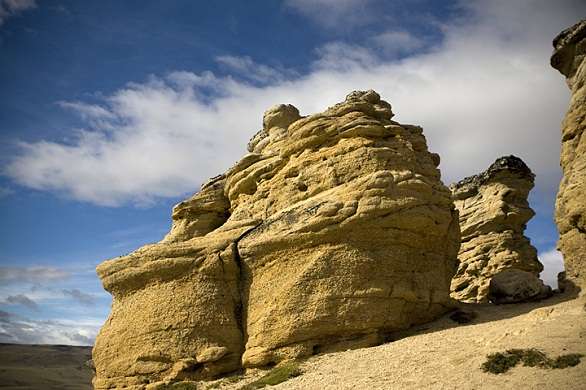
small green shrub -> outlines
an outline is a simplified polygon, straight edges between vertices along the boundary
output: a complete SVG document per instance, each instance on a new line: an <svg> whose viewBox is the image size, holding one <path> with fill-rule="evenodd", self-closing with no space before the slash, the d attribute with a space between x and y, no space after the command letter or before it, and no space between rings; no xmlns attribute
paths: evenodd
<svg viewBox="0 0 586 390"><path fill-rule="evenodd" d="M265 375L259 379L241 388L241 390L251 390L263 388L269 385L275 385L283 382L294 377L301 375L302 373L297 362L289 362L274 368Z"/></svg>
<svg viewBox="0 0 586 390"><path fill-rule="evenodd" d="M517 355L506 353L495 353L487 356L487 360L482 366L482 370L485 372L489 372L494 374L498 374L503 373L507 371L513 367L517 365L520 359Z"/></svg>
<svg viewBox="0 0 586 390"><path fill-rule="evenodd" d="M559 356L555 359L551 359L544 353L536 349L511 349L504 352L495 353L487 355L487 360L483 363L481 367L484 372L489 372L494 374L498 374L506 372L515 366L521 361L524 366L557 369L565 368L575 366L580 363L580 359L584 356L580 354L568 354Z"/></svg>
<svg viewBox="0 0 586 390"><path fill-rule="evenodd" d="M535 367L546 367L549 363L549 359L546 354L536 349L513 349L506 352L516 355L519 357L522 362L524 366Z"/></svg>
<svg viewBox="0 0 586 390"><path fill-rule="evenodd" d="M575 354L570 354L562 355L558 357L554 360L552 362L552 368L562 369L564 368L571 367L575 366L579 364L581 360L582 354L577 354L573 353Z"/></svg>

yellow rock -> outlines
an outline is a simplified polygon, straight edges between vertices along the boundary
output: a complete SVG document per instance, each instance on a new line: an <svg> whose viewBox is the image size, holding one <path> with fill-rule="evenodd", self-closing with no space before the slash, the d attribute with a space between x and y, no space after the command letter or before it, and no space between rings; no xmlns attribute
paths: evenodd
<svg viewBox="0 0 586 390"><path fill-rule="evenodd" d="M586 289L586 134L586 19L578 23L560 33L553 41L555 50L551 59L551 65L562 73L566 78L567 84L571 91L570 106L562 124L562 144L560 160L563 173L556 202L556 221L560 235L558 248L563 254L566 272L565 276L570 284Z"/></svg>
<svg viewBox="0 0 586 390"><path fill-rule="evenodd" d="M249 143L249 153L227 172L204 185L199 193L174 208L172 230L161 243L146 246L127 256L107 261L98 267L99 276L114 298L113 309L97 340L94 351L96 389L128 386L140 389L157 382L211 378L239 368L261 366L317 353L379 344L389 333L437 318L450 304L449 289L460 241L457 214L449 191L440 181L439 156L428 152L421 128L392 121L392 108L373 91L355 91L342 102L319 114L301 118L293 105L278 105L265 112L264 127Z"/></svg>
<svg viewBox="0 0 586 390"><path fill-rule="evenodd" d="M529 206L528 195L534 184L534 175L521 159L514 156L506 156L498 159L483 173L467 178L451 186L456 207L459 212L461 235L461 245L458 257L459 265L451 285L452 297L463 302L488 302L490 282L495 276L503 272L513 270L526 272L517 272L512 284L509 279L508 288L500 291L516 292L506 296L499 297L500 301L513 302L546 296L550 291L538 277L543 268L537 257L537 251L524 235L526 224L535 214ZM515 284L526 293L521 293L513 288ZM522 289L526 285L530 285L532 289Z"/></svg>

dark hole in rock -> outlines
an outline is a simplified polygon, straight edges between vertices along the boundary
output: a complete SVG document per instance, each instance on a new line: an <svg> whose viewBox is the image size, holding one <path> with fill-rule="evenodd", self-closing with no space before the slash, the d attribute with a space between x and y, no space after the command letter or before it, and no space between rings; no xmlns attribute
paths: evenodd
<svg viewBox="0 0 586 390"><path fill-rule="evenodd" d="M457 292L463 291L465 289L469 286L469 283L463 283L458 286L457 287L454 291Z"/></svg>
<svg viewBox="0 0 586 390"><path fill-rule="evenodd" d="M285 177L288 178L295 177L299 176L299 172L295 169L292 169L286 173Z"/></svg>

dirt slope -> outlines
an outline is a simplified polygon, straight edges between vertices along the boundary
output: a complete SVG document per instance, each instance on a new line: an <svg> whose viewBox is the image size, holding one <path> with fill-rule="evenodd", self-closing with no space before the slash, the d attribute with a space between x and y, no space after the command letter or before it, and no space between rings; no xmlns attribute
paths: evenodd
<svg viewBox="0 0 586 390"><path fill-rule="evenodd" d="M403 338L380 346L316 356L302 364L303 375L273 387L277 389L499 389L586 389L586 359L575 367L563 369L546 369L518 366L503 374L496 375L482 372L480 368L487 354L514 348L538 348L554 357L560 354L573 353L586 354L586 297L570 300L559 295L545 301L533 303L495 306L487 305L470 305L465 307L476 312L478 316L471 324L459 325L446 316L432 323L418 327L410 334L402 334ZM257 373L229 387L214 385L219 387L236 389L259 377L262 373Z"/></svg>

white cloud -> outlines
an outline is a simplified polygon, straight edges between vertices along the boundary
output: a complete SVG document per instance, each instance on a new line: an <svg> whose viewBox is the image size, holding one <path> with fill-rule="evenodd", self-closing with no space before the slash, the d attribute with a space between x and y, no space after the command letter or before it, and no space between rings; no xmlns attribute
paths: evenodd
<svg viewBox="0 0 586 390"><path fill-rule="evenodd" d="M472 13L466 20L444 28L445 40L431 51L393 62L383 60L372 46L343 42L333 42L319 49L311 71L303 76L259 86L231 77L220 77L211 73L174 72L162 77L153 77L144 84L131 84L109 96L98 106L76 103L67 106L83 114L95 113L101 120L88 119L88 127L79 132L73 143L49 141L22 144L22 151L4 171L20 184L36 189L58 192L76 199L102 205L117 205L129 202L147 204L160 197L171 197L194 191L199 183L223 171L243 155L246 142L261 125L263 110L277 103L293 103L305 114L317 112L342 99L351 90L374 88L393 105L397 120L422 125L432 151L441 153L444 181L450 182L484 170L497 156L515 154L524 159L537 175L537 190L548 194L552 200L559 181L559 124L567 106L569 93L561 75L548 66L552 38L586 12L586 5L580 2L549 2L536 0L519 3L481 1L466 3Z"/></svg>
<svg viewBox="0 0 586 390"><path fill-rule="evenodd" d="M313 68L319 71L330 72L335 73L362 72L366 69L375 68L380 64L379 59L373 51L366 47L355 44L351 44L335 41L326 44L316 50L318 58L313 64Z"/></svg>
<svg viewBox="0 0 586 390"><path fill-rule="evenodd" d="M7 168L8 174L24 185L35 189L61 191L75 198L103 205L114 205L130 199L138 203L147 203L158 197L170 197L194 190L202 180L223 170L240 154L247 136L240 133L243 122L252 128L260 126L261 118L256 118L257 125L243 118L250 117L245 107L219 106L219 102L234 98L238 90L245 87L227 78L220 79L208 72L200 75L183 72L175 72L164 78L153 78L145 84L131 84L107 99L106 104L113 118L90 123L91 129L78 131L73 145L45 141L22 145L23 151ZM208 93L216 96L209 102Z"/></svg>
<svg viewBox="0 0 586 390"><path fill-rule="evenodd" d="M425 45L422 39L418 38L406 31L395 30L397 31L386 31L372 37L373 42L387 53L393 55L405 53L422 48Z"/></svg>
<svg viewBox="0 0 586 390"><path fill-rule="evenodd" d="M217 62L224 67L247 79L261 83L274 83L283 81L287 74L291 75L291 73L284 70L280 70L261 64L255 62L248 56L235 56L225 55L216 57L216 62Z"/></svg>
<svg viewBox="0 0 586 390"><path fill-rule="evenodd" d="M63 108L70 109L81 116L84 119L88 120L97 119L95 120L104 119L114 119L114 115L109 111L102 107L97 105L93 105L81 102L67 102L61 101L57 104Z"/></svg>
<svg viewBox="0 0 586 390"><path fill-rule="evenodd" d="M564 271L563 257L561 253L554 248L539 255L539 260L544 265L544 269L540 275L541 279L548 285L552 286L552 288L557 288L558 285L557 281L557 277L558 273Z"/></svg>
<svg viewBox="0 0 586 390"><path fill-rule="evenodd" d="M0 0L0 26L10 17L16 15L21 12L28 9L35 8L36 4L35 0Z"/></svg>

